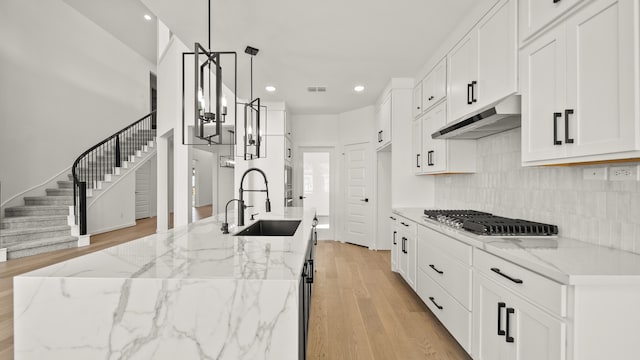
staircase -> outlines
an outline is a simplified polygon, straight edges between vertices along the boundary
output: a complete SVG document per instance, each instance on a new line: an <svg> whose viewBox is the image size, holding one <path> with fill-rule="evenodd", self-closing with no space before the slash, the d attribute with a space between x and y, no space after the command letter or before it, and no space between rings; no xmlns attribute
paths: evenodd
<svg viewBox="0 0 640 360"><path fill-rule="evenodd" d="M144 160L149 154L149 149L155 145L155 129L151 129L153 112L128 127L113 135L84 153L77 159L72 168L72 174L68 174L69 180L57 181L57 187L47 188L44 196L24 196L24 205L6 208L4 217L0 222L0 248L6 248L8 260L42 253L79 246L79 235L86 235L86 211L88 199L98 197L100 193L106 190L111 182L115 181L135 163ZM83 191L78 191L80 186L84 186ZM80 223L84 218L85 224Z"/></svg>

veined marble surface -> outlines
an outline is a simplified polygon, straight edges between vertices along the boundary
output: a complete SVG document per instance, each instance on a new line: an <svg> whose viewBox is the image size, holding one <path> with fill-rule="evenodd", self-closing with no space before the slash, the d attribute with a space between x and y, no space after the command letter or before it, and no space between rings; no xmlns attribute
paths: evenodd
<svg viewBox="0 0 640 360"><path fill-rule="evenodd" d="M488 252L547 277L564 284L575 285L610 285L631 284L640 285L640 255L625 251L601 246L576 240L559 237L543 238L531 238L523 237L507 238L484 236L479 236L462 230L458 230L429 219L424 216L423 209L415 208L399 208L393 209L394 213L414 222L445 234L453 238Z"/></svg>
<svg viewBox="0 0 640 360"><path fill-rule="evenodd" d="M313 212L289 207L284 214L265 214L259 219L301 219L301 223L293 237L238 237L220 234L221 222L211 217L164 234L157 234L31 272L14 278L14 319L15 359L233 359L298 359L299 279L309 241ZM241 230L232 228L231 233Z"/></svg>

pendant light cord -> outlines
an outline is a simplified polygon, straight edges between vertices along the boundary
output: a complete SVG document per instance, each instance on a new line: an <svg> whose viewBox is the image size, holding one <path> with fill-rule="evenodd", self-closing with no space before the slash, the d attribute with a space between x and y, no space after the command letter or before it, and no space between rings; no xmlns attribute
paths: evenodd
<svg viewBox="0 0 640 360"><path fill-rule="evenodd" d="M211 50L211 0L208 0L208 49Z"/></svg>
<svg viewBox="0 0 640 360"><path fill-rule="evenodd" d="M255 100L253 98L253 55L251 55L250 70L250 97L251 101Z"/></svg>

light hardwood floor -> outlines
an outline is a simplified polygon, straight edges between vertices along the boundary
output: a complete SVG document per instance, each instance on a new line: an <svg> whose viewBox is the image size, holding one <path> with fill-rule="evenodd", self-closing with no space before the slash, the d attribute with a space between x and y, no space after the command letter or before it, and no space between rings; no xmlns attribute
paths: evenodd
<svg viewBox="0 0 640 360"><path fill-rule="evenodd" d="M399 275L390 271L390 251L372 251L359 246L331 241L319 241L316 264L317 268L311 311L309 347L309 359L363 359L406 360L415 359L438 360L471 359Z"/></svg>
<svg viewBox="0 0 640 360"><path fill-rule="evenodd" d="M389 251L372 251L358 246L331 241L320 241L318 247L316 278L312 303L308 359L361 359L408 360L412 359L443 360L470 359L421 301L398 275L390 271ZM156 229L156 218L138 220L136 226L91 237L91 245L87 247L63 250L0 263L0 360L13 360L13 276L155 233ZM211 216L211 207L203 207L194 211L194 219Z"/></svg>

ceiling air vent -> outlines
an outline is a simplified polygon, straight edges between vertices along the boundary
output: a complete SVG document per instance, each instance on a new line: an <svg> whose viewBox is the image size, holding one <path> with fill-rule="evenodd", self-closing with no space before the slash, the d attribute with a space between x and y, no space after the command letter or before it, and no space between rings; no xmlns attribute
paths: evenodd
<svg viewBox="0 0 640 360"><path fill-rule="evenodd" d="M327 90L328 89L324 86L309 86L311 87L307 87L307 91L310 92L314 93L319 92L326 92Z"/></svg>

